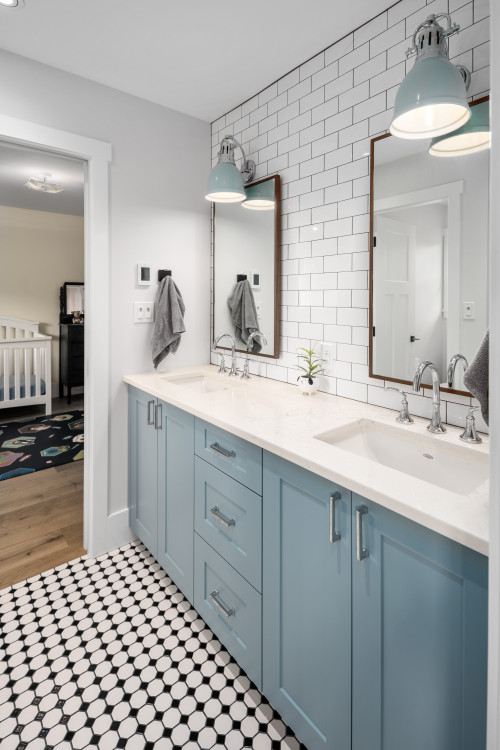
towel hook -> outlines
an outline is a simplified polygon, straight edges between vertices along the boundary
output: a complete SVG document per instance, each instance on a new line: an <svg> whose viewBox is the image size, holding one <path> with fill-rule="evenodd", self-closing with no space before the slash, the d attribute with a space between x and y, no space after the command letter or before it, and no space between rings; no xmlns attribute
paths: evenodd
<svg viewBox="0 0 500 750"><path fill-rule="evenodd" d="M247 280L247 275L245 274L237 274L237 283L243 281Z"/></svg>
<svg viewBox="0 0 500 750"><path fill-rule="evenodd" d="M172 276L172 274L171 270L159 270L158 273L158 281L160 282L167 276Z"/></svg>

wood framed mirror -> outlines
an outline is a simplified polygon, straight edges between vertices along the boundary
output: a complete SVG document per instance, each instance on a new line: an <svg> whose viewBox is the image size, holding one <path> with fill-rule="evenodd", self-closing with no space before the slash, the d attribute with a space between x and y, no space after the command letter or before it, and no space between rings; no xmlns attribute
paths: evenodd
<svg viewBox="0 0 500 750"><path fill-rule="evenodd" d="M457 365L451 385L447 377L448 365L454 354L462 354L470 364L488 328L488 246L490 149L453 157L440 158L429 154L430 140L403 140L388 134L371 140L370 200L370 302L369 377L411 385L416 367L422 360L430 360L437 366L443 391L468 396L463 384L463 366ZM471 103L471 107L489 100L485 97Z"/></svg>
<svg viewBox="0 0 500 750"><path fill-rule="evenodd" d="M211 342L223 333L230 333L235 339L237 352L246 352L246 341L235 333L234 316L228 302L238 282L247 280L255 305L258 329L264 335L267 341L258 352L254 350L251 355L274 358L279 357L280 276L280 176L276 175L246 185L245 189L256 186L263 186L274 198L274 206L269 210L250 210L239 203L214 203L212 216L214 257L213 278L213 307L211 333ZM228 348L225 344L222 349Z"/></svg>

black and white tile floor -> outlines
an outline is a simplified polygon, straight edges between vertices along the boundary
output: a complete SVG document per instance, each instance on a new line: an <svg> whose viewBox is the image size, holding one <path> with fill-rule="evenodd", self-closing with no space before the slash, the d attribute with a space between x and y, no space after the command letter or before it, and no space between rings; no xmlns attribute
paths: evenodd
<svg viewBox="0 0 500 750"><path fill-rule="evenodd" d="M173 748L200 749L306 750L225 650L142 544L136 542L94 560L85 556L0 592L0 750L116 750L169 750Z"/></svg>

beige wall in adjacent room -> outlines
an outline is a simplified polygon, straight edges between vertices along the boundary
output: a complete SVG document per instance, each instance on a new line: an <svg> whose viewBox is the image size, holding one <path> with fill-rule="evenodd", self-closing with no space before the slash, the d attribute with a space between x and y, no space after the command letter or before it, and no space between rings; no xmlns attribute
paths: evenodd
<svg viewBox="0 0 500 750"><path fill-rule="evenodd" d="M59 288L66 281L83 281L84 267L84 228L83 217L63 214L0 206L0 315L23 318L40 322L40 332L52 336L52 383L59 382Z"/></svg>

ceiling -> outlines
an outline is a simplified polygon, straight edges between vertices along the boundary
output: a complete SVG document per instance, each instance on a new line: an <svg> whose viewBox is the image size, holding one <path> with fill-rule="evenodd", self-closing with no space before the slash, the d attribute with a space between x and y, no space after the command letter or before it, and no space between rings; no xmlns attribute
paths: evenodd
<svg viewBox="0 0 500 750"><path fill-rule="evenodd" d="M0 205L26 209L45 211L83 216L84 202L83 190L84 176L83 162L24 147L3 143L0 147ZM46 180L65 185L65 190L56 194L49 194L25 187L26 181L31 177L39 178L48 173L52 176Z"/></svg>
<svg viewBox="0 0 500 750"><path fill-rule="evenodd" d="M271 83L390 6L391 0L256 0L250 3L220 0L83 0L26 0L24 8L17 11L0 6L0 47L7 50L104 84L210 122L257 93Z"/></svg>

